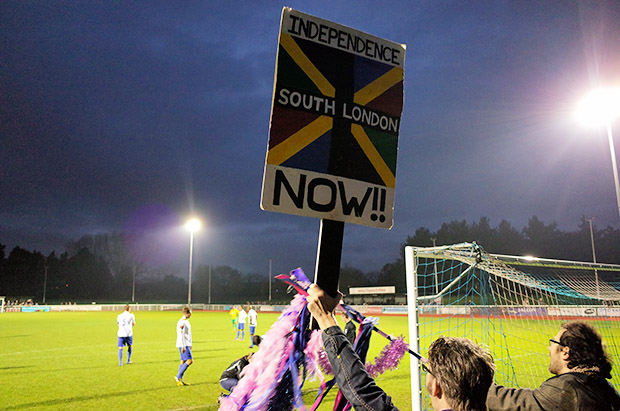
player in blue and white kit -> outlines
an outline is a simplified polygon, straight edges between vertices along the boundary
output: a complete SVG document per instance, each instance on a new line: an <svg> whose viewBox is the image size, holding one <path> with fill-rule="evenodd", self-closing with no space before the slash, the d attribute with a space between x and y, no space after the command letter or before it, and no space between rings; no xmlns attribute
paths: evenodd
<svg viewBox="0 0 620 411"><path fill-rule="evenodd" d="M126 344L127 346L127 364L132 364L131 360L133 340L133 328L135 325L135 318L134 314L130 312L130 307L127 303L123 312L117 316L117 322L119 327L117 335L118 337L118 349L119 366L123 366L123 349Z"/></svg>
<svg viewBox="0 0 620 411"><path fill-rule="evenodd" d="M248 319L247 319L249 327L250 339L251 344L249 348L253 348L254 347L254 343L253 342L257 324L257 312L253 309L251 305L248 305Z"/></svg>
<svg viewBox="0 0 620 411"><path fill-rule="evenodd" d="M177 384L177 386L188 385L183 379L184 374L187 369L193 362L193 358L191 350L192 346L192 339L191 326L188 319L191 317L191 312L188 306L183 309L184 316L177 322L177 335L176 346L179 350L181 363L179 367L178 373L175 377Z"/></svg>
<svg viewBox="0 0 620 411"><path fill-rule="evenodd" d="M239 340L239 336L241 333L241 338L242 342L244 340L245 332L245 326L247 315L246 311L243 307L239 307L241 308L238 315L238 327L236 340Z"/></svg>

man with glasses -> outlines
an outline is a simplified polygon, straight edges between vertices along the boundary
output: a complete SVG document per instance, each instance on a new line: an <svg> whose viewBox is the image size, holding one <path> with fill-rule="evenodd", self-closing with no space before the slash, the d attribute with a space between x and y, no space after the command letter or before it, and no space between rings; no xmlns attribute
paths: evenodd
<svg viewBox="0 0 620 411"><path fill-rule="evenodd" d="M485 403L486 395L493 379L494 369L492 357L488 352L467 339L442 337L431 344L428 361L422 368L428 371L426 386L431 396L434 409L447 411L451 409L462 411L478 411L486 410ZM363 364L337 323L334 314L342 296L331 297L315 284L308 289L308 309L322 330L323 344L334 373L336 381L344 396L356 410L397 410L390 398L375 382L368 374Z"/></svg>
<svg viewBox="0 0 620 411"><path fill-rule="evenodd" d="M544 382L536 389L515 389L492 385L488 393L487 404L489 411L497 411L521 409L526 410L549 410L560 411L579 410L616 411L620 410L620 396L614 388L607 380L611 378L612 365L604 349L601 338L595 328L585 322L573 321L562 325L556 336L549 340L549 372L555 375Z"/></svg>

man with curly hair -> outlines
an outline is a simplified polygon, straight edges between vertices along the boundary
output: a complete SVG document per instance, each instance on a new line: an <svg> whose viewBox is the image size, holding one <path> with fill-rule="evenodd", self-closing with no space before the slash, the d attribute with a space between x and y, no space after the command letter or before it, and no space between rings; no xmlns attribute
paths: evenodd
<svg viewBox="0 0 620 411"><path fill-rule="evenodd" d="M555 375L544 382L536 389L520 389L508 388L492 384L487 397L488 411L521 410L565 411L580 410L615 411L620 410L620 395L607 380L611 378L612 366L603 346L601 337L594 327L582 321L574 321L563 324L557 334L549 340L549 372Z"/></svg>

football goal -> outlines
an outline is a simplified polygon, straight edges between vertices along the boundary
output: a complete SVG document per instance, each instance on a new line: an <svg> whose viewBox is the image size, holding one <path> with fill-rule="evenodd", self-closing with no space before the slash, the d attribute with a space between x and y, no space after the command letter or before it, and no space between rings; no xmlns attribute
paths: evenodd
<svg viewBox="0 0 620 411"><path fill-rule="evenodd" d="M589 322L597 328L615 365L612 382L619 388L620 378L620 265L599 264L518 256L489 254L479 245L473 242L425 248L407 246L405 250L408 295L410 344L425 356L431 342L439 336L465 337L490 348L496 364L495 382L509 387L534 388L551 376L547 369L549 360L548 351L549 338L553 338L563 322L579 319ZM422 395L422 379L418 361L411 358L412 409L430 409L430 400Z"/></svg>

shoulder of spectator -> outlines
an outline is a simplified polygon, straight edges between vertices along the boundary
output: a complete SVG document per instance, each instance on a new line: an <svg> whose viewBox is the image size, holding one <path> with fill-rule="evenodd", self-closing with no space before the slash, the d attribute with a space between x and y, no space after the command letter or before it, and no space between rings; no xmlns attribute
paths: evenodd
<svg viewBox="0 0 620 411"><path fill-rule="evenodd" d="M344 334L342 330L338 325L334 325L325 329L324 332L329 335L332 336L340 334Z"/></svg>

